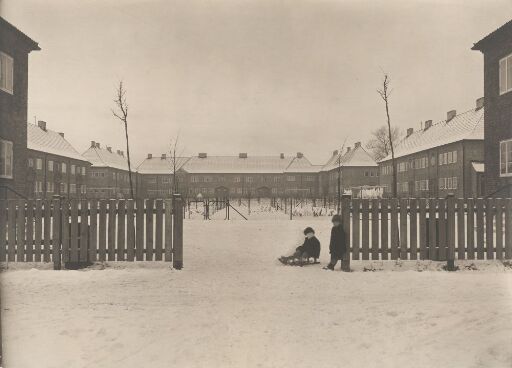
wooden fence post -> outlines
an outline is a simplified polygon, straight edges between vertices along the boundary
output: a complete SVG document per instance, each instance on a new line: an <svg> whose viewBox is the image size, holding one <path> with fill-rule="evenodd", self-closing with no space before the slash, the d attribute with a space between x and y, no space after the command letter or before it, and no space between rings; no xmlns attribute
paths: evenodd
<svg viewBox="0 0 512 368"><path fill-rule="evenodd" d="M455 262L455 199L453 194L449 194L447 198L447 233L446 237L447 247L447 254L446 256L447 262L446 271L456 271Z"/></svg>
<svg viewBox="0 0 512 368"><path fill-rule="evenodd" d="M180 270L183 266L183 219L181 215L183 206L182 199L180 194L174 194L173 197L173 268Z"/></svg>
<svg viewBox="0 0 512 368"><path fill-rule="evenodd" d="M345 236L345 242L347 249L341 261L341 269L346 272L350 272L350 265L351 253L350 238L351 240L350 231L350 217L351 211L350 207L351 203L351 197L348 195L343 195L341 200L341 204L342 224Z"/></svg>
<svg viewBox="0 0 512 368"><path fill-rule="evenodd" d="M54 199L52 205L53 212L52 231L52 259L54 267L54 270L61 270L61 224L61 203L60 199ZM27 220L32 220L28 218Z"/></svg>

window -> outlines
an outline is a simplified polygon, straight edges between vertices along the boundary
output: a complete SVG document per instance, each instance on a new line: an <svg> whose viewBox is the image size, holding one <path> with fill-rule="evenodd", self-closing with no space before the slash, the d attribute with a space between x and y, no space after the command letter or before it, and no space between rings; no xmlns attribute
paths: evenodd
<svg viewBox="0 0 512 368"><path fill-rule="evenodd" d="M252 183L253 182L253 178L251 177L246 177L246 182L248 183Z"/></svg>
<svg viewBox="0 0 512 368"><path fill-rule="evenodd" d="M70 189L70 193L74 193L72 194L76 193L76 184L70 184L69 189Z"/></svg>
<svg viewBox="0 0 512 368"><path fill-rule="evenodd" d="M274 183L279 183L280 180L278 179L281 179L277 176L275 176L274 179Z"/></svg>
<svg viewBox="0 0 512 368"><path fill-rule="evenodd" d="M162 179L162 183L169 183L170 181L171 180L167 177L163 177Z"/></svg>
<svg viewBox="0 0 512 368"><path fill-rule="evenodd" d="M87 185L83 184L81 185L80 186L80 190L81 194L86 194L86 186Z"/></svg>
<svg viewBox="0 0 512 368"><path fill-rule="evenodd" d="M13 58L10 56L0 51L0 90L4 91L8 93L13 94L13 74L14 76L13 69Z"/></svg>
<svg viewBox="0 0 512 368"><path fill-rule="evenodd" d="M42 170L42 160L41 158L37 158L36 161L36 169L38 170Z"/></svg>
<svg viewBox="0 0 512 368"><path fill-rule="evenodd" d="M85 176L86 174L86 168L84 167L82 167L81 170L82 175Z"/></svg>
<svg viewBox="0 0 512 368"><path fill-rule="evenodd" d="M35 181L34 183L35 185L34 192L37 193L41 193L42 191L42 181Z"/></svg>
<svg viewBox="0 0 512 368"><path fill-rule="evenodd" d="M500 142L500 176L503 177L512 176L512 139Z"/></svg>
<svg viewBox="0 0 512 368"><path fill-rule="evenodd" d="M28 167L33 167L34 163L32 158L28 158Z"/></svg>
<svg viewBox="0 0 512 368"><path fill-rule="evenodd" d="M0 178L6 178L13 179L13 144L11 141L1 140L0 138Z"/></svg>
<svg viewBox="0 0 512 368"><path fill-rule="evenodd" d="M237 176L237 177L234 178L234 182L237 183L239 183L241 180L241 178Z"/></svg>
<svg viewBox="0 0 512 368"><path fill-rule="evenodd" d="M294 182L296 180L295 176L287 176L287 181L290 182Z"/></svg>
<svg viewBox="0 0 512 368"><path fill-rule="evenodd" d="M368 177L369 176L369 172L367 171L365 171L364 174L365 177Z"/></svg>
<svg viewBox="0 0 512 368"><path fill-rule="evenodd" d="M75 168L76 169L75 165L71 165L71 175L75 175L75 170L76 172Z"/></svg>
<svg viewBox="0 0 512 368"><path fill-rule="evenodd" d="M199 181L199 177L197 176L192 176L191 178L191 182L194 183L198 183Z"/></svg>
<svg viewBox="0 0 512 368"><path fill-rule="evenodd" d="M273 194L277 194L278 192L277 188L272 188L272 192Z"/></svg>
<svg viewBox="0 0 512 368"><path fill-rule="evenodd" d="M49 193L53 193L54 191L54 183L49 181L47 183L47 192Z"/></svg>
<svg viewBox="0 0 512 368"><path fill-rule="evenodd" d="M453 151L453 163L456 163L457 161L457 151Z"/></svg>
<svg viewBox="0 0 512 368"><path fill-rule="evenodd" d="M306 176L306 179L304 179L308 182L312 182L314 181L314 177L312 176Z"/></svg>
<svg viewBox="0 0 512 368"><path fill-rule="evenodd" d="M151 177L149 178L148 179L148 183L151 184L156 184L157 180L156 177Z"/></svg>
<svg viewBox="0 0 512 368"><path fill-rule="evenodd" d="M453 177L452 180L452 189L457 189L458 185L458 179L457 177Z"/></svg>
<svg viewBox="0 0 512 368"><path fill-rule="evenodd" d="M439 181L439 189L445 189L445 178L440 178Z"/></svg>
<svg viewBox="0 0 512 368"><path fill-rule="evenodd" d="M54 166L54 162L50 160L48 162L48 171L53 172Z"/></svg>
<svg viewBox="0 0 512 368"><path fill-rule="evenodd" d="M512 90L512 54L504 58L499 61L499 91L500 95L508 92Z"/></svg>
<svg viewBox="0 0 512 368"><path fill-rule="evenodd" d="M61 183L60 186L60 192L63 193L67 193L67 183Z"/></svg>
<svg viewBox="0 0 512 368"><path fill-rule="evenodd" d="M64 175L67 171L67 165L66 163L62 163L61 167L61 171Z"/></svg>

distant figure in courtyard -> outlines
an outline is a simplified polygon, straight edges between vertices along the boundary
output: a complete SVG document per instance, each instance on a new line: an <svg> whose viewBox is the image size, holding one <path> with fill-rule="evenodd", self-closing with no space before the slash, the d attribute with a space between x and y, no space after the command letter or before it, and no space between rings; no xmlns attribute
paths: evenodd
<svg viewBox="0 0 512 368"><path fill-rule="evenodd" d="M331 258L330 263L324 268L329 270L333 270L339 260L342 261L345 253L347 249L345 238L345 233L343 229L342 223L342 219L340 215L333 215L332 220L333 226L331 230L331 235L329 247ZM343 262L342 265L343 268Z"/></svg>
<svg viewBox="0 0 512 368"><path fill-rule="evenodd" d="M297 247L293 255L289 256L283 256L279 258L282 263L288 265L301 265L308 264L310 258L317 259L320 253L320 244L319 240L315 237L315 233L312 227L307 227L304 231L305 238L304 242L301 246Z"/></svg>

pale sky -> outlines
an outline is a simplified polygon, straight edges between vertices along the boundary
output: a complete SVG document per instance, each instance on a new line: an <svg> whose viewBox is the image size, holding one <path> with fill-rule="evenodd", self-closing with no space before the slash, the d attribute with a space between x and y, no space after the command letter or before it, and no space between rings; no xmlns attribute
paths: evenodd
<svg viewBox="0 0 512 368"><path fill-rule="evenodd" d="M477 41L509 20L512 13L512 0L419 1L301 1L256 0L252 1L70 0L0 0L0 14L39 43L42 51L30 53L28 121L46 120L50 129L64 132L69 141L82 153L93 140L125 150L123 126L113 118L111 112L116 85L121 78L125 82L130 107L129 128L133 160L136 165L150 152L156 155L168 151L169 140L179 132L186 155L204 151L210 154L271 154L303 152L315 164L323 164L346 137L348 144L369 139L371 131L386 123L384 105L377 93L384 71L388 72L392 81L391 117L393 124L403 129L410 127L419 128L422 121L444 119L448 110L465 111L474 107L475 100L483 95L483 55L469 49Z"/></svg>

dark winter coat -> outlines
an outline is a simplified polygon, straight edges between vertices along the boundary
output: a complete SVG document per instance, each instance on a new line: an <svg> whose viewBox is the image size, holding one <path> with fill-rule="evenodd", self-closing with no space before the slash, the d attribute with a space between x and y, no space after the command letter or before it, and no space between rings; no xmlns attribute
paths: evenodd
<svg viewBox="0 0 512 368"><path fill-rule="evenodd" d="M319 240L315 237L313 235L313 237L309 239L306 236L304 243L300 246L295 249L303 253L305 252L307 253L309 257L318 258L320 254L320 244Z"/></svg>
<svg viewBox="0 0 512 368"><path fill-rule="evenodd" d="M331 234L330 243L329 248L331 255L341 259L347 250L347 246L345 237L345 233L341 225L332 227Z"/></svg>

